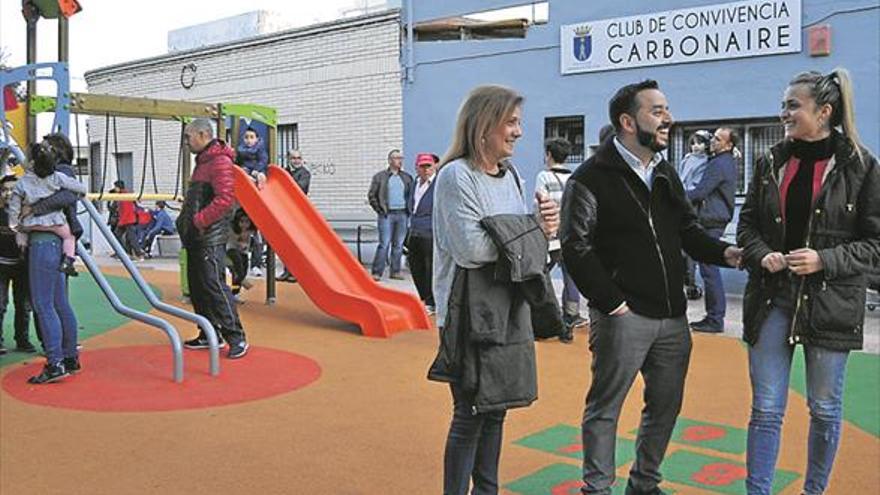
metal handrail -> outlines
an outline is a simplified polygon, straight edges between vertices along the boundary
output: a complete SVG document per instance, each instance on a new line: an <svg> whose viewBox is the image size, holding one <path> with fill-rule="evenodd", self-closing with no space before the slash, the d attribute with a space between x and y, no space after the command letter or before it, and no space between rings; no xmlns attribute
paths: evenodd
<svg viewBox="0 0 880 495"><path fill-rule="evenodd" d="M138 287L152 306L158 310L176 317L196 323L205 335L209 342L210 374L216 377L219 373L219 340L212 324L203 316L184 310L163 302L157 298L131 260L122 246L103 221L100 214L91 202L84 198L79 200L85 207L92 219Z"/></svg>
<svg viewBox="0 0 880 495"><path fill-rule="evenodd" d="M165 333L171 342L173 357L173 380L178 383L183 382L184 373L183 368L183 356L181 339L173 326L165 320L136 310L123 304L95 262L91 257L82 242L77 242L77 251L87 268L110 303L118 313L151 326L157 327Z"/></svg>

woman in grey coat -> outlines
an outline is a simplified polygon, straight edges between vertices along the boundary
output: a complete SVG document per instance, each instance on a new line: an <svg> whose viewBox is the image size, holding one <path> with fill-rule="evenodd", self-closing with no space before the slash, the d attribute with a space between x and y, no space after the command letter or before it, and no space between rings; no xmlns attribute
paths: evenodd
<svg viewBox="0 0 880 495"><path fill-rule="evenodd" d="M516 141L522 136L521 117L523 98L513 90L499 86L480 86L471 91L459 111L451 145L443 159L434 192L434 293L437 306L437 325L443 333L453 279L457 267L475 269L496 261L499 255L496 245L481 223L484 217L502 214L527 214L527 209L519 179L507 161L512 155ZM473 397L454 381L450 383L453 399L453 416L446 445L444 461L444 495L465 495L473 479L473 494L494 494L498 492L498 470L505 410L480 413L473 406ZM538 198L544 234L554 234L558 225L558 205L545 196Z"/></svg>

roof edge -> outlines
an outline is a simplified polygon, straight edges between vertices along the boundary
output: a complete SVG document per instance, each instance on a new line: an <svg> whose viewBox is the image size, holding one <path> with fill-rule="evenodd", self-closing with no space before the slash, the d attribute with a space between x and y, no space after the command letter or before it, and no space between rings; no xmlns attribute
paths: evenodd
<svg viewBox="0 0 880 495"><path fill-rule="evenodd" d="M88 83L89 78L104 76L129 69L147 67L190 57L194 55L208 55L229 50L274 42L280 40L311 36L319 33L333 31L371 24L394 19L399 19L401 9L393 8L381 12L367 14L351 18L339 19L261 35L234 41L188 50L115 64L86 71L84 76Z"/></svg>

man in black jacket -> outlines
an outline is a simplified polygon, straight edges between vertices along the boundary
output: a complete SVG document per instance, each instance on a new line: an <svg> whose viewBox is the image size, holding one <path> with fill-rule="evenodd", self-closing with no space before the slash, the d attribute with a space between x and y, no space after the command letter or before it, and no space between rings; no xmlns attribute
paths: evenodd
<svg viewBox="0 0 880 495"><path fill-rule="evenodd" d="M311 176L310 172L306 166L300 150L296 149L292 149L288 152L289 166L286 170L291 176L304 194L308 195L309 191ZM294 283L298 281L291 273L285 264L282 274L276 280ZM259 242L259 249L262 253L262 242Z"/></svg>
<svg viewBox="0 0 880 495"><path fill-rule="evenodd" d="M645 381L645 404L636 445L636 459L630 473L626 494L659 494L659 468L681 406L685 378L691 350L691 339L685 315L684 268L680 254L682 249L698 261L738 266L742 251L707 235L700 226L673 167L659 153L667 147L672 120L667 101L656 82L651 80L622 87L610 101L609 114L617 136L602 143L595 155L573 173L564 192L560 235L564 261L580 291L588 298L591 310L592 383L588 393L582 422L584 494L610 494L615 470L614 456L617 422L622 405L638 371Z"/></svg>
<svg viewBox="0 0 880 495"><path fill-rule="evenodd" d="M687 192L688 198L697 209L699 223L711 237L718 239L722 238L726 227L733 217L735 205L735 195L737 183L737 161L733 154L739 140L738 136L732 128L722 127L716 130L710 141L712 156L706 165L704 174L695 187ZM704 284L706 317L692 324L691 328L695 331L711 333L723 333L726 310L726 300L721 272L717 266L700 262L699 269Z"/></svg>

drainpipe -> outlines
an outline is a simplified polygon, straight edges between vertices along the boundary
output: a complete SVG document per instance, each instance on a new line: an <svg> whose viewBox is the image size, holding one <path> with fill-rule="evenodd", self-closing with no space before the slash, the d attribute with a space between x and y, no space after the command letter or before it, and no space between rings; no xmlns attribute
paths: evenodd
<svg viewBox="0 0 880 495"><path fill-rule="evenodd" d="M407 6L406 10L407 14L407 51L406 74L406 79L408 83L413 83L414 79L414 39L413 18L414 20L413 11L413 0L407 0Z"/></svg>

